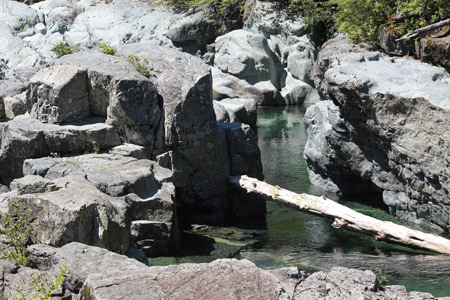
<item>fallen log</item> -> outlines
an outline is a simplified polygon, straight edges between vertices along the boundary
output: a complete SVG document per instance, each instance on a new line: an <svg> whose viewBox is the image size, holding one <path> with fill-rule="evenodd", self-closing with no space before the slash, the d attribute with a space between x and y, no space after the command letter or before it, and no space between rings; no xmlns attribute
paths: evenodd
<svg viewBox="0 0 450 300"><path fill-rule="evenodd" d="M229 181L232 187L245 190L249 193L257 194L266 200L275 202L280 205L328 219L334 220L332 226L335 228L341 228L373 236L378 240L418 249L430 251L445 254L450 254L450 240L444 238L433 234L429 234L415 230L387 221L382 221L355 211L323 196L319 197L306 194L298 194L282 188L268 184L262 181L244 175L230 177Z"/></svg>
<svg viewBox="0 0 450 300"><path fill-rule="evenodd" d="M447 19L442 21L423 27L406 34L403 36L395 40L397 42L411 38L414 38L425 32L444 26L449 25L450 23L450 19Z"/></svg>

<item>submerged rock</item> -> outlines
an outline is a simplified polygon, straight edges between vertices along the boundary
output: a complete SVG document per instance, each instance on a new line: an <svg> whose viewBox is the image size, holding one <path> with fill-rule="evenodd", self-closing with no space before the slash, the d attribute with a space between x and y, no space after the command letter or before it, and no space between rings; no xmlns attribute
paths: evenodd
<svg viewBox="0 0 450 300"><path fill-rule="evenodd" d="M337 38L325 44L317 62L317 73L316 82L322 95L333 100L324 102L308 108L304 118L308 125L308 141L305 151L305 156L313 182L328 190L346 193L360 194L372 191L382 194L384 203L389 206L390 212L402 219L414 222L438 230L447 232L450 224L450 206L448 201L449 181L448 166L446 159L449 150L446 141L450 139L446 136L450 105L448 90L450 83L450 76L444 69L407 59L394 59L372 51L368 47L351 45L343 39Z"/></svg>

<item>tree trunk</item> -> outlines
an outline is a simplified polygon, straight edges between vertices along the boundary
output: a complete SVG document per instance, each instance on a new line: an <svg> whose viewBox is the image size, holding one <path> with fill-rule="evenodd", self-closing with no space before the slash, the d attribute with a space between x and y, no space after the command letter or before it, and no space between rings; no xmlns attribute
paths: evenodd
<svg viewBox="0 0 450 300"><path fill-rule="evenodd" d="M328 219L334 220L332 226L335 228L341 228L374 236L376 240L383 241L413 248L446 254L450 254L450 240L444 238L433 234L429 234L415 230L387 221L382 221L366 215L359 213L332 200L323 197L319 197L306 194L298 194L244 175L230 177L230 183L232 187L246 190L249 193L253 193L257 194L266 200L275 202L280 205Z"/></svg>

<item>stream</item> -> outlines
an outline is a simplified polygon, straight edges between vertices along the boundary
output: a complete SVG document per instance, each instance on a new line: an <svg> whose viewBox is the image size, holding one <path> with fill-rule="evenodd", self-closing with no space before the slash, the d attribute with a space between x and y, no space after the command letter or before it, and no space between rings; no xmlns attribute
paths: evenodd
<svg viewBox="0 0 450 300"><path fill-rule="evenodd" d="M223 228L204 226L198 226L182 233L182 250L178 257L163 257L149 259L149 265L164 265L173 263L200 262L209 262L218 258L231 257L250 260L261 268L270 269L288 266L296 266L309 272L327 271L336 266L360 269L380 270L387 277L389 285L398 284L405 285L408 291L431 292L435 297L450 296L450 257L433 254L376 241L371 237L343 230L334 229L329 221L307 214L280 207L273 203L267 203L266 229L249 224L235 228ZM324 195L362 213L384 220L399 222L383 209L359 203L348 198L339 199L310 184L303 155L303 151L307 138L303 116L306 108L302 106L290 106L279 108L269 107L259 108L257 128L258 142L260 148L266 182L299 193L308 193L314 195Z"/></svg>

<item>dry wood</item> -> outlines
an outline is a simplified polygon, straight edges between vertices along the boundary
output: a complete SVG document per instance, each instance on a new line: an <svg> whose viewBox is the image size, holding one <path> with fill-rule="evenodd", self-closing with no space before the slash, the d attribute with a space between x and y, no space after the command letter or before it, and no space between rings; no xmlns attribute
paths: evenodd
<svg viewBox="0 0 450 300"><path fill-rule="evenodd" d="M450 18L424 27L423 27L406 34L403 36L395 40L397 42L408 39L409 38L413 38L421 34L421 33L429 31L442 26L449 25L450 23Z"/></svg>
<svg viewBox="0 0 450 300"><path fill-rule="evenodd" d="M230 183L232 187L246 190L247 192L257 194L266 200L275 202L280 205L328 219L334 220L332 226L336 228L341 228L373 236L378 240L418 249L436 252L446 254L450 254L450 240L444 238L433 234L429 234L415 230L387 221L382 221L366 215L359 213L332 200L323 197L319 197L306 194L298 194L282 188L274 186L250 177L244 175L230 177Z"/></svg>

